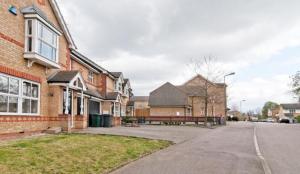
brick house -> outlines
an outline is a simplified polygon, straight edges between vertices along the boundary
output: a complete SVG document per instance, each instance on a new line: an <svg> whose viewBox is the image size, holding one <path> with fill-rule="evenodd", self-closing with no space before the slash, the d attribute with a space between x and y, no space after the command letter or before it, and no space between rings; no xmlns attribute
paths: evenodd
<svg viewBox="0 0 300 174"><path fill-rule="evenodd" d="M176 86L168 82L151 92L149 96L150 116L204 116L205 104L205 99L204 101L205 93L202 84L205 83L206 79L200 75L197 75L182 85ZM208 80L207 82L209 86L208 91L209 100L207 110L209 116L225 116L225 91L226 85L219 83L214 83Z"/></svg>
<svg viewBox="0 0 300 174"><path fill-rule="evenodd" d="M118 101L122 101L121 97L123 93L116 97L111 93L116 89L115 82L118 78L78 52L70 33L55 0L25 0L19 1L5 1L1 3L0 20L0 130L0 134L44 130L50 127L61 127L66 130L77 128L86 128L88 125L88 115L93 112L117 115L116 111L112 110L113 104ZM120 119L116 118L115 122L117 125Z"/></svg>
<svg viewBox="0 0 300 174"><path fill-rule="evenodd" d="M300 116L300 103L286 103L284 104L280 104L279 107L278 115L279 119L284 119L282 118L289 119L291 123L292 123L295 119L296 118Z"/></svg>
<svg viewBox="0 0 300 174"><path fill-rule="evenodd" d="M113 116L114 120L113 119L114 125L120 125L121 121L120 117L126 115L125 111L127 106L127 102L132 92L130 84L129 79L123 79L123 73L119 72L110 72L77 51L78 50L71 49L71 69L74 70L80 71L83 77L83 81L86 83L87 89L84 93L84 98L83 103L87 103L86 110L88 111L82 116L89 122L89 114L109 114ZM80 95L77 98L77 116L79 116L80 104Z"/></svg>

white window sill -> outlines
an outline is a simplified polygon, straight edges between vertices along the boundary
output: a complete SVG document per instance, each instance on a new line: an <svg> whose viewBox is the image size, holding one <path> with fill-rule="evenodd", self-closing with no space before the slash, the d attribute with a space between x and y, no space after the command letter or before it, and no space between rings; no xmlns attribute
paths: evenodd
<svg viewBox="0 0 300 174"><path fill-rule="evenodd" d="M50 68L59 69L60 67L60 65L56 62L49 60L38 54L33 52L25 52L24 54L24 58L32 61L45 66Z"/></svg>

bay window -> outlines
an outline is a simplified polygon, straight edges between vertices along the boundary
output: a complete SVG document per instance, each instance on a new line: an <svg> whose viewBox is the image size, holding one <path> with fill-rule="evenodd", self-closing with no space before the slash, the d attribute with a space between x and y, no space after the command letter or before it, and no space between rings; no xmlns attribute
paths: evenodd
<svg viewBox="0 0 300 174"><path fill-rule="evenodd" d="M39 84L22 79L2 74L0 74L0 114L3 115L35 115L39 113Z"/></svg>
<svg viewBox="0 0 300 174"><path fill-rule="evenodd" d="M59 68L58 61L59 39L60 32L56 30L53 26L49 24L44 21L34 18L27 18L29 19L25 19L25 50L24 57L27 59L52 68Z"/></svg>
<svg viewBox="0 0 300 174"><path fill-rule="evenodd" d="M37 53L50 60L56 62L57 56L57 34L56 34L43 24L40 22L38 22L38 29L37 49Z"/></svg>

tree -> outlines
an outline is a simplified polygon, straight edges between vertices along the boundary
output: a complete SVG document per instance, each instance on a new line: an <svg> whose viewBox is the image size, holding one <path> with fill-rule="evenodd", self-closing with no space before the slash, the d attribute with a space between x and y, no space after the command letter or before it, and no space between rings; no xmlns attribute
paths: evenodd
<svg viewBox="0 0 300 174"><path fill-rule="evenodd" d="M276 103L271 101L269 101L265 103L262 110L262 115L264 118L268 117L268 113L270 109L272 112L272 110L277 108L280 106Z"/></svg>
<svg viewBox="0 0 300 174"><path fill-rule="evenodd" d="M190 65L196 74L203 76L205 78L204 83L200 84L201 87L204 92L204 114L205 118L204 120L204 124L207 125L208 110L208 106L210 103L213 111L214 104L218 103L221 100L219 99L220 95L215 93L211 93L210 90L212 88L213 84L214 83L221 79L221 78L224 73L218 68L214 58L210 56L206 57L201 58L203 59L193 59ZM211 113L214 114L213 112Z"/></svg>
<svg viewBox="0 0 300 174"><path fill-rule="evenodd" d="M296 96L300 97L300 72L299 70L296 74L291 77L292 79L292 91Z"/></svg>

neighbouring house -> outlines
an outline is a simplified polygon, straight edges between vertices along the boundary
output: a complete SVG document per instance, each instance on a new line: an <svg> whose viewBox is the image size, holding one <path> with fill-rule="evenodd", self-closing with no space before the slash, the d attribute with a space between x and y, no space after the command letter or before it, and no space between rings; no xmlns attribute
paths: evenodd
<svg viewBox="0 0 300 174"><path fill-rule="evenodd" d="M238 111L234 110L232 111L228 111L227 113L228 117L232 117L230 118L237 117L238 119L238 121L244 121L249 117L245 114L243 114Z"/></svg>
<svg viewBox="0 0 300 174"><path fill-rule="evenodd" d="M131 97L130 101L129 101L133 109L133 116L139 116L144 117L149 116L150 112L149 101L149 96L135 96Z"/></svg>
<svg viewBox="0 0 300 174"><path fill-rule="evenodd" d="M55 0L23 0L21 1L4 1L1 5L1 9L6 9L0 11L0 134L33 131L39 131L47 129L51 127L61 127L65 130L87 128L89 120L88 117L90 113L109 114L114 115L114 125L119 124L122 111L122 107L127 107L125 104L132 93L129 80L125 83L123 77L116 77L115 74L106 70L78 52L75 44ZM121 80L121 89L118 85Z"/></svg>
<svg viewBox="0 0 300 174"><path fill-rule="evenodd" d="M300 103L288 103L284 104L280 104L279 111L279 118L286 118L290 120L290 122L294 122L293 121L296 117L300 116Z"/></svg>
<svg viewBox="0 0 300 174"><path fill-rule="evenodd" d="M108 91L111 95L112 97L113 95L116 100L113 105L113 111L115 111L115 115L121 116L126 116L127 105L129 100L132 95L132 90L131 88L129 79L124 78L124 77L122 72L111 72L111 73L115 78L114 82L110 84L114 85L113 86L110 91Z"/></svg>
<svg viewBox="0 0 300 174"><path fill-rule="evenodd" d="M122 111L126 109L126 102L131 94L132 94L132 90L130 84L129 79L121 80L122 73L120 73L120 76L116 76L116 73L108 71L91 60L75 50L71 50L71 55L72 63L71 61L72 70L77 70L81 72L85 82L88 88L84 93L87 103L87 117L89 117L93 114L108 114L113 115L115 125L120 125L120 117L125 115ZM119 88L120 83L123 89ZM87 122L89 122L89 118Z"/></svg>
<svg viewBox="0 0 300 174"><path fill-rule="evenodd" d="M205 79L202 75L197 75L182 85L176 86L168 82L151 92L149 97L150 115L151 116L204 116L205 112L205 91L203 87L203 83L207 83L209 87L207 91L209 97L208 101L207 112L209 116L225 116L225 91L226 85L222 83L214 83Z"/></svg>

